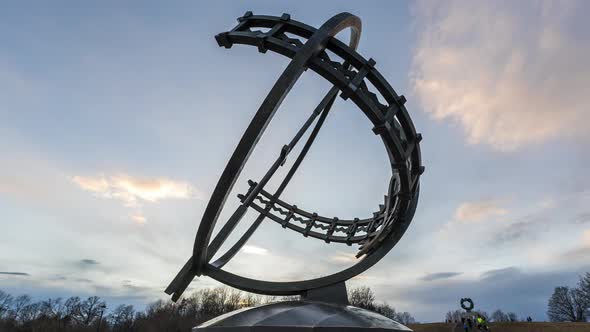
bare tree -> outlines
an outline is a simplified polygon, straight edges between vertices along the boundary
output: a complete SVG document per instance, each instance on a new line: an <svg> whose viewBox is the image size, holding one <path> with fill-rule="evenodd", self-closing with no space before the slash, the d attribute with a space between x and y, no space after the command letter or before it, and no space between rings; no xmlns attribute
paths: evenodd
<svg viewBox="0 0 590 332"><path fill-rule="evenodd" d="M243 295L241 291L237 290L231 290L228 294L225 300L224 309L225 312L228 312L239 309L241 307L241 303Z"/></svg>
<svg viewBox="0 0 590 332"><path fill-rule="evenodd" d="M583 302L582 306L585 310L585 315L586 317L590 317L590 272L587 272L585 275L580 277L580 281L579 282L578 287L580 294L581 299Z"/></svg>
<svg viewBox="0 0 590 332"><path fill-rule="evenodd" d="M202 298L201 310L205 318L215 317L225 312L224 310L226 301L228 294L228 289L219 287L221 288L210 289L206 289L202 291L201 299Z"/></svg>
<svg viewBox="0 0 590 332"><path fill-rule="evenodd" d="M416 322L413 316L408 312L398 312L395 317L395 320L405 325L412 324L416 323Z"/></svg>
<svg viewBox="0 0 590 332"><path fill-rule="evenodd" d="M61 319L64 312L64 305L61 298L54 299L50 298L40 303L40 313L44 316L50 318Z"/></svg>
<svg viewBox="0 0 590 332"><path fill-rule="evenodd" d="M501 310L499 309L495 311L494 311L491 316L491 320L494 322L506 322L510 321L510 319L508 315Z"/></svg>
<svg viewBox="0 0 590 332"><path fill-rule="evenodd" d="M553 294L549 299L547 315L551 321L555 322L572 321L585 321L585 308L581 307L583 305L582 294L580 290L562 286L563 287L556 287Z"/></svg>
<svg viewBox="0 0 590 332"><path fill-rule="evenodd" d="M64 319L65 315L65 305L61 298L54 299L50 298L39 303L39 309L38 326L39 330L43 330L60 331L62 327L62 323Z"/></svg>
<svg viewBox="0 0 590 332"><path fill-rule="evenodd" d="M374 292L370 288L366 286L356 288L352 289L348 295L350 304L357 307L370 310L374 310L375 306L374 302L375 298Z"/></svg>
<svg viewBox="0 0 590 332"><path fill-rule="evenodd" d="M395 309L386 303L382 303L384 304L376 304L374 310L376 312L382 315L391 319L396 319L397 317L397 313Z"/></svg>
<svg viewBox="0 0 590 332"><path fill-rule="evenodd" d="M20 311L19 320L21 324L24 324L35 320L39 317L41 304L39 303L29 303L25 305L24 305Z"/></svg>
<svg viewBox="0 0 590 332"><path fill-rule="evenodd" d="M133 327L133 320L135 315L135 311L132 305L121 304L117 307L114 310L107 318L111 324L113 332L117 331L120 332L128 332L132 331Z"/></svg>
<svg viewBox="0 0 590 332"><path fill-rule="evenodd" d="M64 325L71 323L69 322L82 323L79 321L80 317L81 305L81 301L79 297L75 296L76 297L71 297L67 299L64 303L64 314L63 321L64 319Z"/></svg>
<svg viewBox="0 0 590 332"><path fill-rule="evenodd" d="M262 301L260 297L254 294L250 293L245 293L242 299L241 306L242 307L251 307L260 304Z"/></svg>
<svg viewBox="0 0 590 332"><path fill-rule="evenodd" d="M506 315L508 315L508 318L510 322L516 322L518 321L518 317L516 313L512 312L510 312Z"/></svg>
<svg viewBox="0 0 590 332"><path fill-rule="evenodd" d="M83 332L99 331L106 332L130 332L137 331L146 332L169 331L173 332L188 331L193 327L211 318L245 306L256 305L264 300L271 301L297 300L299 297L262 297L222 287L200 290L176 303L160 300L147 306L144 311L136 313L131 305L119 305L103 319L103 313L106 308L105 302L95 295L83 301L78 297L71 297L64 301L59 298L33 302L29 296L23 295L14 298L10 295L0 291L0 331L4 331ZM385 316L405 324L414 324L414 319L408 312L398 312L386 303L375 303L375 295L369 287L362 287L351 292L351 297L356 305L371 309Z"/></svg>
<svg viewBox="0 0 590 332"><path fill-rule="evenodd" d="M13 299L11 295L0 290L0 318L2 318L10 309L12 305Z"/></svg>
<svg viewBox="0 0 590 332"><path fill-rule="evenodd" d="M458 310L449 311L446 313L445 318L446 321L452 321L450 322L460 321L463 316L463 311L456 309Z"/></svg>
<svg viewBox="0 0 590 332"><path fill-rule="evenodd" d="M375 303L375 295L371 288L363 285L362 287L354 288L348 294L350 304L354 306L376 312L384 316L397 321L405 325L415 323L414 317L409 312L398 312L387 303Z"/></svg>
<svg viewBox="0 0 590 332"><path fill-rule="evenodd" d="M585 322L587 317L587 313L588 303L586 303L584 294L583 293L580 289L576 288L575 288L571 290L571 297L573 301L576 315L577 321Z"/></svg>
<svg viewBox="0 0 590 332"><path fill-rule="evenodd" d="M106 307L106 303L100 300L100 298L96 296L91 296L86 300L81 303L79 313L80 320L84 325L88 326L92 324L102 313Z"/></svg>
<svg viewBox="0 0 590 332"><path fill-rule="evenodd" d="M16 320L20 319L21 316L23 312L23 309L31 303L31 297L28 295L21 295L17 297L16 297L13 302L12 304L12 308L9 313L9 315L12 319Z"/></svg>

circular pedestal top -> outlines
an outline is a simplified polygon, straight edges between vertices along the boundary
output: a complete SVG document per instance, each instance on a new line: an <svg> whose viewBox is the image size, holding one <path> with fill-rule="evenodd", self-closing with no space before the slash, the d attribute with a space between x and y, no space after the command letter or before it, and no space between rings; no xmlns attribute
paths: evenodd
<svg viewBox="0 0 590 332"><path fill-rule="evenodd" d="M279 332L298 331L340 331L344 332L369 331L407 332L412 330L393 320L373 312L352 306L331 304L319 302L295 301L281 302L249 308L240 309L213 319L193 328L193 332L205 332L220 331L266 332L275 331Z"/></svg>

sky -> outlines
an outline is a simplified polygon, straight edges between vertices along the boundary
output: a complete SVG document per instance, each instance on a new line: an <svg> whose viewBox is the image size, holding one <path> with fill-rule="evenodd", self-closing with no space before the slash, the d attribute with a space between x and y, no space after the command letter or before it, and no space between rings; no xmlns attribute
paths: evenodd
<svg viewBox="0 0 590 332"><path fill-rule="evenodd" d="M397 92L407 97L406 105L418 131L422 133L422 157L426 170L421 179L421 197L411 226L396 247L379 264L348 282L349 287L369 285L378 299L425 322L443 320L447 310L458 309L461 297L472 297L477 308L490 312L498 308L545 321L547 301L555 286L575 284L580 274L590 271L590 111L590 28L586 15L590 7L587 1L416 1L306 1L195 2L100 2L2 3L0 11L0 290L41 299L51 296L100 295L111 304L128 303L138 307L167 296L162 292L191 254L195 232L211 192L245 128L289 60L279 54L259 54L255 47L238 45L228 50L217 46L214 35L232 28L245 11L272 15L291 14L292 18L316 27L337 13L347 11L360 17L364 25L358 52L377 61L376 66ZM386 194L390 173L387 157L367 118L349 101L338 99L307 158L282 197L301 208L338 218L369 217ZM354 264L356 248L303 237L266 220L247 245L225 268L245 276L270 280L299 280L330 274ZM331 86L310 70L300 78L273 119L239 178L218 223L216 230L238 204L236 195L247 190L247 179L259 179ZM226 243L232 243L257 215L250 211ZM220 284L204 276L192 282L189 291ZM336 36L346 41L347 31Z"/></svg>

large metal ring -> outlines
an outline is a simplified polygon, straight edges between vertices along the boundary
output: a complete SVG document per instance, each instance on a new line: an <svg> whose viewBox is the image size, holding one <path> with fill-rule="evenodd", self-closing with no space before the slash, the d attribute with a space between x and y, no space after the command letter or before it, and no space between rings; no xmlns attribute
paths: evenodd
<svg viewBox="0 0 590 332"><path fill-rule="evenodd" d="M419 195L419 179L424 169L421 163L420 146L421 135L416 132L405 106L405 97L398 95L375 67L375 60L367 60L355 51L361 35L361 20L350 13L341 13L331 18L318 29L291 19L286 13L282 17L254 15L249 12L238 20L238 26L232 30L215 36L219 45L229 48L235 44L255 45L263 53L271 50L292 59L265 99L243 135L224 170L205 210L195 238L193 255L166 291L174 294L173 299L178 297L195 275L204 274L233 287L251 292L272 295L286 295L303 294L309 290L328 286L345 281L365 271L381 259L396 245L407 229L414 215ZM383 140L391 164L392 176L385 204L381 211L380 227L361 247L358 256L364 256L355 265L329 276L307 280L288 282L272 282L247 278L225 271L220 267L225 263L215 264L208 263L212 256L208 251L211 235L226 199L253 149L284 98L301 75L308 67L333 84L344 99L349 99L357 105L374 125L373 132ZM348 46L333 37L339 32L351 28L351 39ZM325 241L346 242L340 238L331 238L326 235ZM326 50L341 58L341 62L330 58ZM269 28L268 32L254 31L250 28ZM304 44L298 38L290 38L287 33L307 40ZM370 83L376 90L370 92L366 82ZM302 232L297 227L289 228Z"/></svg>

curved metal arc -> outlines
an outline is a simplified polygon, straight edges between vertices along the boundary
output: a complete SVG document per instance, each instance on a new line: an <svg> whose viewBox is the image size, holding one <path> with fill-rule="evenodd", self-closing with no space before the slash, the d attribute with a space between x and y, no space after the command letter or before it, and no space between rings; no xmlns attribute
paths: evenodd
<svg viewBox="0 0 590 332"><path fill-rule="evenodd" d="M410 143L414 141L417 135L414 126L400 97L383 77L376 68L371 68L366 75L367 79L371 82L387 102L391 106L395 106L397 110L395 117L399 120ZM359 70L367 65L368 61L363 58L359 53L349 48L343 43L337 39L333 38L327 43L326 48L330 50L345 60ZM293 57L298 48L289 44L283 45L283 41L273 36L268 36L267 43L267 48L288 57ZM300 22L289 20L285 25L285 31L295 34L301 37L306 38L313 33L314 29ZM227 35L231 37L232 43L255 45L258 39L249 31L232 31ZM247 19L251 21L252 28L257 27L271 27L281 21L280 18L271 16L252 16ZM412 151L412 160L414 165L421 165L419 151ZM315 71L329 69L331 68L317 68L319 60L315 58L311 61L310 65L316 64ZM363 109L367 108L361 104L366 104L366 101L354 101ZM322 73L318 73L328 79L326 72ZM398 159L404 154L400 153L397 157ZM379 116L375 120L381 120ZM403 150L400 144L399 149ZM331 76L336 73L330 73ZM345 88L346 84L341 86Z"/></svg>
<svg viewBox="0 0 590 332"><path fill-rule="evenodd" d="M327 276L308 280L287 282L272 282L247 278L225 271L207 263L205 272L209 277L235 288L254 293L273 295L295 295L300 294L308 290L325 287L334 284L345 281L367 270L380 260L394 247L404 234L415 212L419 196L419 187L417 187L415 194L409 202L406 212L400 221L404 223L402 228L395 232L388 235L377 249L364 257L361 261L350 267L334 274Z"/></svg>
<svg viewBox="0 0 590 332"><path fill-rule="evenodd" d="M213 230L222 208L242 169L257 142L284 98L307 66L307 62L323 50L328 40L342 30L348 28L352 28L350 47L356 48L360 39L361 23L359 18L349 13L342 13L333 17L318 29L299 50L277 81L261 105L242 137L226 166L214 190L204 213L196 235L193 250L193 255L185 265L166 290L167 294L174 293L173 299L177 299L188 285L194 276L202 274L203 267L208 258L207 247Z"/></svg>
<svg viewBox="0 0 590 332"><path fill-rule="evenodd" d="M353 243L358 243L366 239L368 235L362 235L351 237L346 236L331 235L327 236L327 234L318 232L313 230L309 230L305 228L298 226L292 223L288 223L284 224L286 221L272 214L268 214L267 217L272 220L284 226L282 227L288 228L306 236L322 240L331 242L352 244ZM257 205L252 204L252 208L261 213L265 213L265 209Z"/></svg>
<svg viewBox="0 0 590 332"><path fill-rule="evenodd" d="M272 205L282 193L292 178L302 162L318 134L337 96L339 89L334 86L323 99L328 101L327 102L313 130L293 165L275 192L275 194L270 197L271 203L264 209L266 212L270 211ZM245 244L257 229L266 216L265 214L261 213L254 222L242 236L227 252L214 262L211 264L217 268L221 268L231 260ZM323 100L320 105L324 104Z"/></svg>
<svg viewBox="0 0 590 332"><path fill-rule="evenodd" d="M210 276L231 286L259 293L282 295L297 294L308 289L322 287L338 281L344 281L369 268L382 258L399 240L408 227L415 210L419 189L419 173L416 173L416 168L421 166L419 145L409 152L412 164L410 169L399 168L397 163L407 159L406 152L396 139L395 132L389 130L384 134L380 134L385 144L395 151L388 151L392 164L394 175L399 174L404 191L399 198L400 211L403 211L403 217L393 231L387 235L380 246L374 251L368 253L363 260L349 268L329 276L305 281L281 283L268 282L246 278L229 273L209 264L200 266ZM325 43L319 48L329 46L332 51L357 67L364 66L367 61L354 51L349 49L342 43L336 39L326 38ZM179 295L193 278L195 257L193 256L188 262L167 290L176 292L173 299ZM367 76L390 104L395 102L398 97L388 84L376 70L371 70ZM295 60L301 54L304 47L294 47L290 45L283 45L284 41L277 43L279 39L268 37L269 48ZM291 20L286 26L305 37L310 39L304 46L309 46L316 30L304 24ZM384 114L378 113L370 99L364 100L355 101L373 122L382 120ZM408 139L416 139L415 131L406 111L402 104L401 121L402 125L410 125ZM343 89L347 80L335 76L329 78L319 72L315 70L331 82ZM246 33L238 33L235 37L245 40L247 44L255 45ZM314 57L310 57L302 66L306 67L318 63ZM350 45L354 44L354 28ZM328 73L324 67L322 70L329 76L335 73ZM405 196L413 191L415 196ZM375 83L371 78L375 78L380 82ZM276 21L277 17L268 17ZM360 19L358 32L360 36ZM368 114L367 108L373 114ZM282 76L287 72L288 66Z"/></svg>
<svg viewBox="0 0 590 332"><path fill-rule="evenodd" d="M346 28L350 27L354 30L351 34L351 47L356 48L360 37L360 18L348 13L341 13L328 20L308 41L299 51L277 81L267 96L238 144L223 173L213 193L205 211L195 238L195 242L193 250L193 267L197 275L201 274L201 269L207 258L207 248L212 231L227 197L254 147L280 104L304 70L308 60L320 52L329 38Z"/></svg>
<svg viewBox="0 0 590 332"><path fill-rule="evenodd" d="M263 15L255 15L249 16L245 22L248 22L248 27L254 29L258 27L263 28L271 28L278 23L284 24L285 31L296 35L303 38L309 38L316 30L315 28L295 20L283 21L280 17ZM359 70L367 64L367 60L352 48L336 38L331 38L325 47L340 57L347 60L352 66ZM400 98L393 89L378 71L374 68L368 72L367 77L370 81L390 104L395 102ZM238 39L237 42L240 43L239 38L247 38L253 32L249 31L241 31L233 30L228 33L234 39ZM269 38L273 38L271 35Z"/></svg>
<svg viewBox="0 0 590 332"><path fill-rule="evenodd" d="M203 266L208 259L207 248L212 232L226 199L255 145L284 98L305 69L307 61L318 54L325 46L327 40L346 28L352 28L351 39L351 47L357 47L361 31L359 18L349 13L341 13L328 20L307 42L298 52L279 78L265 99L242 137L224 170L218 183L215 188L204 213L196 235L193 250L193 270L196 275L201 275Z"/></svg>
<svg viewBox="0 0 590 332"><path fill-rule="evenodd" d="M309 219L314 218L318 222L327 224L331 224L333 222L333 218L321 216L314 217L314 214L308 211L298 208L294 208L294 206L280 199L276 199L275 203L276 203L283 208L290 210L292 209L296 214L300 215ZM369 224L375 218L371 217L372 218L357 219L339 219L337 225L340 226L348 226L352 224L355 224L359 226L363 226ZM273 196L264 190L259 193L265 198L269 199Z"/></svg>
<svg viewBox="0 0 590 332"><path fill-rule="evenodd" d="M253 203L258 194L262 192L264 187L280 166L282 166L288 155L319 114L328 106L331 106L339 90L333 87L326 95L308 118L289 143L289 144L283 147L279 156L261 180L252 187L250 189L241 204L223 226L222 228L212 240L207 249L207 261L208 263L217 252L246 212L248 207ZM288 183L290 179L289 177L286 182L284 180L279 188L278 195L280 195ZM263 221L259 219L258 223Z"/></svg>
<svg viewBox="0 0 590 332"><path fill-rule="evenodd" d="M391 147L388 153L391 163L393 164L401 160L405 159L406 150L403 145L401 139L393 132L387 132L391 129L385 127L391 125L391 123L385 124L386 115L370 97L358 89L356 93L351 94L350 98L367 116L376 127L382 127L385 131L382 135L387 146ZM313 70L333 84L340 87L344 91L349 88L349 79L344 74L333 68L330 63L325 62L317 58L311 58L307 66ZM267 45L268 49L292 58L296 51L296 47L287 44L283 41L269 36L266 47ZM258 39L250 32L241 32L239 36L231 33L233 43L239 43L251 45L256 45ZM349 62L356 56L361 58L354 60L364 65L368 62L351 49L342 57ZM392 90L381 93L388 100L392 100L393 105L397 107L395 100L396 93ZM382 78L378 73L376 69L372 69L366 77L371 78L372 76ZM403 190L408 191L410 187L410 181L404 179ZM376 84L373 82L375 86L388 87L390 86L384 82L379 82L383 84ZM413 160L418 161L415 151L412 155ZM340 43L334 39L328 45ZM401 123L410 123L409 117L407 121L401 121ZM408 132L413 133L412 128L407 128ZM398 117L405 113L400 110ZM413 163L419 166L419 161ZM408 137L413 137L416 135L412 134Z"/></svg>

